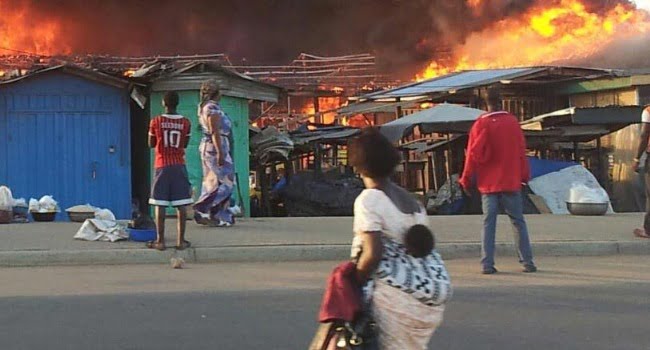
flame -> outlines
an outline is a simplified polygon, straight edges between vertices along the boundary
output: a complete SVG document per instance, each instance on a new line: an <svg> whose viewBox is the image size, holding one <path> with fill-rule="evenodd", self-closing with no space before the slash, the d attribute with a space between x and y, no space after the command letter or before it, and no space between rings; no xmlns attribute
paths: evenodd
<svg viewBox="0 0 650 350"><path fill-rule="evenodd" d="M60 23L54 19L47 19L35 18L31 9L26 5L19 7L14 3L9 4L2 0L0 0L0 54L12 53L19 52L43 55L49 55L58 53L62 53L66 54L70 52L70 47L60 42L62 35L62 29Z"/></svg>
<svg viewBox="0 0 650 350"><path fill-rule="evenodd" d="M425 70L415 77L419 81L461 70L497 68L548 64L562 60L574 60L587 58L598 52L612 42L641 36L650 32L650 15L645 11L626 5L619 4L601 13L594 12L587 8L582 0L538 0L538 3L522 15L515 18L507 18L480 32L470 35L464 43L454 48L450 62L440 60L431 62ZM473 7L481 5L481 0L468 0L468 5Z"/></svg>
<svg viewBox="0 0 650 350"><path fill-rule="evenodd" d="M328 112L336 109L342 106L344 102L344 99L337 97L318 97L319 113L321 113L321 122L325 124L330 124L334 122L336 116L336 112ZM315 108L313 100L312 100L303 105L300 110L300 114L306 115L310 116L309 120L314 123L316 119L315 117L316 113Z"/></svg>
<svg viewBox="0 0 650 350"><path fill-rule="evenodd" d="M473 8L477 8L481 5L482 1L483 0L467 0L468 7L469 6Z"/></svg>

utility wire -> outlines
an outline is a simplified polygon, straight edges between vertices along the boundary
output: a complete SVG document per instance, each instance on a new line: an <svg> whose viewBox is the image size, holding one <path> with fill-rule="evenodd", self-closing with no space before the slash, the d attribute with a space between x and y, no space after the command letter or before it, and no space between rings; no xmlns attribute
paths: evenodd
<svg viewBox="0 0 650 350"><path fill-rule="evenodd" d="M27 51L15 49L10 48L2 46L0 46L0 50L10 51L12 52L25 54L33 56L42 56L42 55Z"/></svg>

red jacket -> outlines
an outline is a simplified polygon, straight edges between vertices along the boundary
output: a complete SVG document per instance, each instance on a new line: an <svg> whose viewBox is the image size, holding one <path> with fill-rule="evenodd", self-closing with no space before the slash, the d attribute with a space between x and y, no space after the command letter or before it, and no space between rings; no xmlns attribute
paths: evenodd
<svg viewBox="0 0 650 350"><path fill-rule="evenodd" d="M342 320L351 323L362 309L362 292L361 288L357 282L356 273L356 265L351 262L346 262L341 264L336 267L329 277L319 314L319 322L323 323L338 320Z"/></svg>
<svg viewBox="0 0 650 350"><path fill-rule="evenodd" d="M523 183L527 183L530 178L530 171L528 161L525 154L526 146L524 135L516 117L506 111L500 111L485 114L478 118L470 130L464 170L459 182L463 188L469 188L475 183L480 193L485 194L504 192L513 192L520 191Z"/></svg>

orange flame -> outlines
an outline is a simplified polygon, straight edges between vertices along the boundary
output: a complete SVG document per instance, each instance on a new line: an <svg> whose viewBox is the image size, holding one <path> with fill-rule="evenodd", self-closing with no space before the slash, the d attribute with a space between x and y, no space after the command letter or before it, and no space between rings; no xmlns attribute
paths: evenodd
<svg viewBox="0 0 650 350"><path fill-rule="evenodd" d="M53 19L44 19L34 18L31 10L27 5L17 8L15 4L8 4L4 1L0 0L0 54L12 53L17 51L45 55L49 55L57 53L69 53L70 49L67 45L63 44L60 40L62 36L60 23Z"/></svg>
<svg viewBox="0 0 650 350"><path fill-rule="evenodd" d="M538 4L519 17L505 19L480 32L470 35L464 43L454 48L451 63L444 63L437 61L431 62L425 70L416 76L416 81L424 80L457 71L472 69L485 69L547 64L558 61L588 58L616 40L622 40L644 35L650 31L650 17L648 12L619 4L603 13L591 12L581 0L556 0L549 7L547 0L539 0ZM468 0L468 5L475 7L481 4L481 0Z"/></svg>
<svg viewBox="0 0 650 350"><path fill-rule="evenodd" d="M467 0L467 3L470 7L475 8L479 7L481 5L482 1L483 0Z"/></svg>
<svg viewBox="0 0 650 350"><path fill-rule="evenodd" d="M321 122L325 124L329 124L333 123L336 115L336 113L332 112L327 112L338 108L342 106L344 102L344 99L337 97L318 97L319 112L321 115ZM300 110L300 114L312 116L308 119L312 122L315 122L316 118L314 117L316 113L314 103L313 101L308 101Z"/></svg>

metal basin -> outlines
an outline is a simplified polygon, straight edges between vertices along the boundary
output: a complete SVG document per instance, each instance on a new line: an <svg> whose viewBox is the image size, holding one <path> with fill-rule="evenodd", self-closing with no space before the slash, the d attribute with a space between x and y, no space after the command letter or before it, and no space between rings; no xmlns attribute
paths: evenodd
<svg viewBox="0 0 650 350"><path fill-rule="evenodd" d="M568 210L572 215L589 216L598 216L606 214L609 207L609 203L576 203L566 202Z"/></svg>

